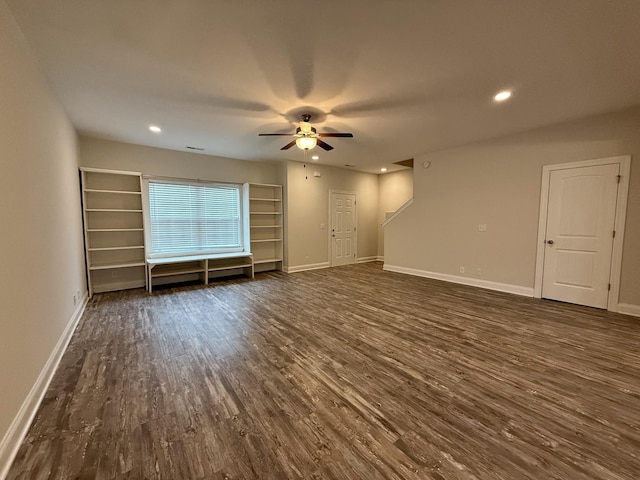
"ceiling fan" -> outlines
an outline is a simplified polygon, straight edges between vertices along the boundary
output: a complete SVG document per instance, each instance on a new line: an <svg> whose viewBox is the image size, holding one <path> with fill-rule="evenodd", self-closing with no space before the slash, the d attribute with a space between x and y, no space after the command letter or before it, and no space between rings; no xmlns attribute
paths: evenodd
<svg viewBox="0 0 640 480"><path fill-rule="evenodd" d="M259 134L259 136L292 136L297 138L280 149L285 151L294 145L303 150L312 150L316 145L327 151L331 151L334 148L319 138L322 137L344 137L353 138L353 133L317 133L316 129L309 123L311 116L310 114L303 114L301 117L301 121L294 134L281 133Z"/></svg>

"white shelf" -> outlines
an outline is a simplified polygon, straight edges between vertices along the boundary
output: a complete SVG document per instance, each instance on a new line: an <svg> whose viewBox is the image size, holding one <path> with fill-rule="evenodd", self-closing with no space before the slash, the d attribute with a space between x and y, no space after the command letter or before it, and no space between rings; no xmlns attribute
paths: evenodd
<svg viewBox="0 0 640 480"><path fill-rule="evenodd" d="M130 246L110 247L106 247L88 248L88 251L112 251L123 250L144 249L144 245L136 245L134 246Z"/></svg>
<svg viewBox="0 0 640 480"><path fill-rule="evenodd" d="M244 268L248 268L252 267L252 264L248 263L250 264L234 264L236 265L231 264L212 268L208 268L208 272L221 271L227 270Z"/></svg>
<svg viewBox="0 0 640 480"><path fill-rule="evenodd" d="M275 184L271 184L253 183L250 182L246 184L249 186L252 186L262 188L266 188L273 187L271 188L281 189L282 186L280 185Z"/></svg>
<svg viewBox="0 0 640 480"><path fill-rule="evenodd" d="M255 264L261 264L270 263L281 262L282 260L282 258L272 258L268 259L255 260L254 263Z"/></svg>
<svg viewBox="0 0 640 480"><path fill-rule="evenodd" d="M162 277L182 275L186 274L201 273L205 272L204 266L189 268L182 267L178 264L171 267L164 268L160 271L151 271L151 278L158 278Z"/></svg>
<svg viewBox="0 0 640 480"><path fill-rule="evenodd" d="M89 297L95 292L109 291L146 285L146 276L144 256L144 227L141 174L136 172L127 172L88 168L80 168L85 242L85 258L88 271L92 272L88 277Z"/></svg>
<svg viewBox="0 0 640 480"><path fill-rule="evenodd" d="M252 254L247 252L234 252L230 253L208 254L196 256L185 256L147 259L147 289L151 294L153 287L153 278L176 276L190 274L200 274L204 273L203 283L208 284L209 277L209 273L219 271L239 269L250 269L244 272L252 278L254 274Z"/></svg>
<svg viewBox="0 0 640 480"><path fill-rule="evenodd" d="M87 232L91 232L89 233L96 232L129 232L140 231L144 231L144 229L142 228L100 228L98 229L87 229Z"/></svg>
<svg viewBox="0 0 640 480"><path fill-rule="evenodd" d="M281 199L273 198L251 198L248 200L252 201L271 202L279 202L283 201Z"/></svg>
<svg viewBox="0 0 640 480"><path fill-rule="evenodd" d="M142 209L107 209L101 208L97 209L87 208L84 210L87 212L107 212L128 213L142 213Z"/></svg>
<svg viewBox="0 0 640 480"><path fill-rule="evenodd" d="M170 257L162 257L150 258L146 261L151 266L175 263L182 263L190 261L211 260L247 257L251 257L251 253L245 252L234 252L232 253L209 254L195 255L190 255Z"/></svg>
<svg viewBox="0 0 640 480"><path fill-rule="evenodd" d="M246 183L243 188L244 198L250 214L245 220L245 243L251 246L254 265L267 264L264 268L281 270L282 266L284 225L282 221L283 209L282 185Z"/></svg>
<svg viewBox="0 0 640 480"><path fill-rule="evenodd" d="M84 192L95 193L117 194L134 195L138 195L139 197L142 193L140 191L136 191L114 190L92 189L85 189Z"/></svg>
<svg viewBox="0 0 640 480"><path fill-rule="evenodd" d="M145 266L145 261L135 261L133 262L127 262L108 264L98 264L92 265L88 268L92 271L97 270L115 269L135 267L141 266Z"/></svg>

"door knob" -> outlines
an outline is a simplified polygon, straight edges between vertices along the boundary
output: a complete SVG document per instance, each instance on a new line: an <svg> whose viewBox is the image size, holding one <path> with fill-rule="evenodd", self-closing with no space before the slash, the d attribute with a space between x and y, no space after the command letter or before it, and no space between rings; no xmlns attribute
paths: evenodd
<svg viewBox="0 0 640 480"><path fill-rule="evenodd" d="M553 245L554 243L554 241L552 240L547 240L546 243L550 245Z"/></svg>

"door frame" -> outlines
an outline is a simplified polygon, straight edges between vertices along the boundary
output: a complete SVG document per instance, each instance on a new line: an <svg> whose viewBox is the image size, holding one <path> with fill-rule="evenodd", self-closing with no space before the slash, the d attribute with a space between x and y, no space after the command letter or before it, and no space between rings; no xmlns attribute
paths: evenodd
<svg viewBox="0 0 640 480"><path fill-rule="evenodd" d="M544 165L542 171L542 178L540 202L534 287L534 298L542 298L542 283L545 251L544 244L547 226L549 188L550 184L550 176L552 171L613 164L619 164L620 168L619 173L621 177L617 194L614 226L616 234L613 244L609 281L611 288L608 293L607 306L607 311L617 311L618 307L620 280L627 206L627 201L630 177L631 155L618 156L558 164Z"/></svg>
<svg viewBox="0 0 640 480"><path fill-rule="evenodd" d="M357 227L358 219L358 207L357 209L358 196L357 192L344 190L336 190L330 189L329 192L328 204L329 220L327 224L328 258L329 267L333 267L332 242L332 235L331 237L333 219L332 214L332 194L350 194L355 196L354 230L354 263L357 263L357 255L358 247L357 243L358 235Z"/></svg>

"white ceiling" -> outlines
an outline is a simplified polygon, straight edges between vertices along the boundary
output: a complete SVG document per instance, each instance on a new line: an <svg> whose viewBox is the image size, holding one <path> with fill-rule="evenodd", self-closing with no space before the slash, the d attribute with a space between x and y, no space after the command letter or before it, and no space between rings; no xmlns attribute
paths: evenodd
<svg viewBox="0 0 640 480"><path fill-rule="evenodd" d="M120 141L184 151L187 145L204 148L206 154L252 160L303 160L303 152L294 147L285 153L279 150L289 139L257 136L258 132L293 132L298 114L307 111L316 115L311 120L320 132L354 132L355 139L326 139L336 149L328 153L316 148L322 164L355 165L358 170L375 172L381 167L422 153L557 122L640 104L640 0L374 0L97 0L7 0L39 62L79 132ZM502 88L514 89L513 99L500 105L492 101L492 95ZM155 136L146 129L149 124L161 125L163 133Z"/></svg>

